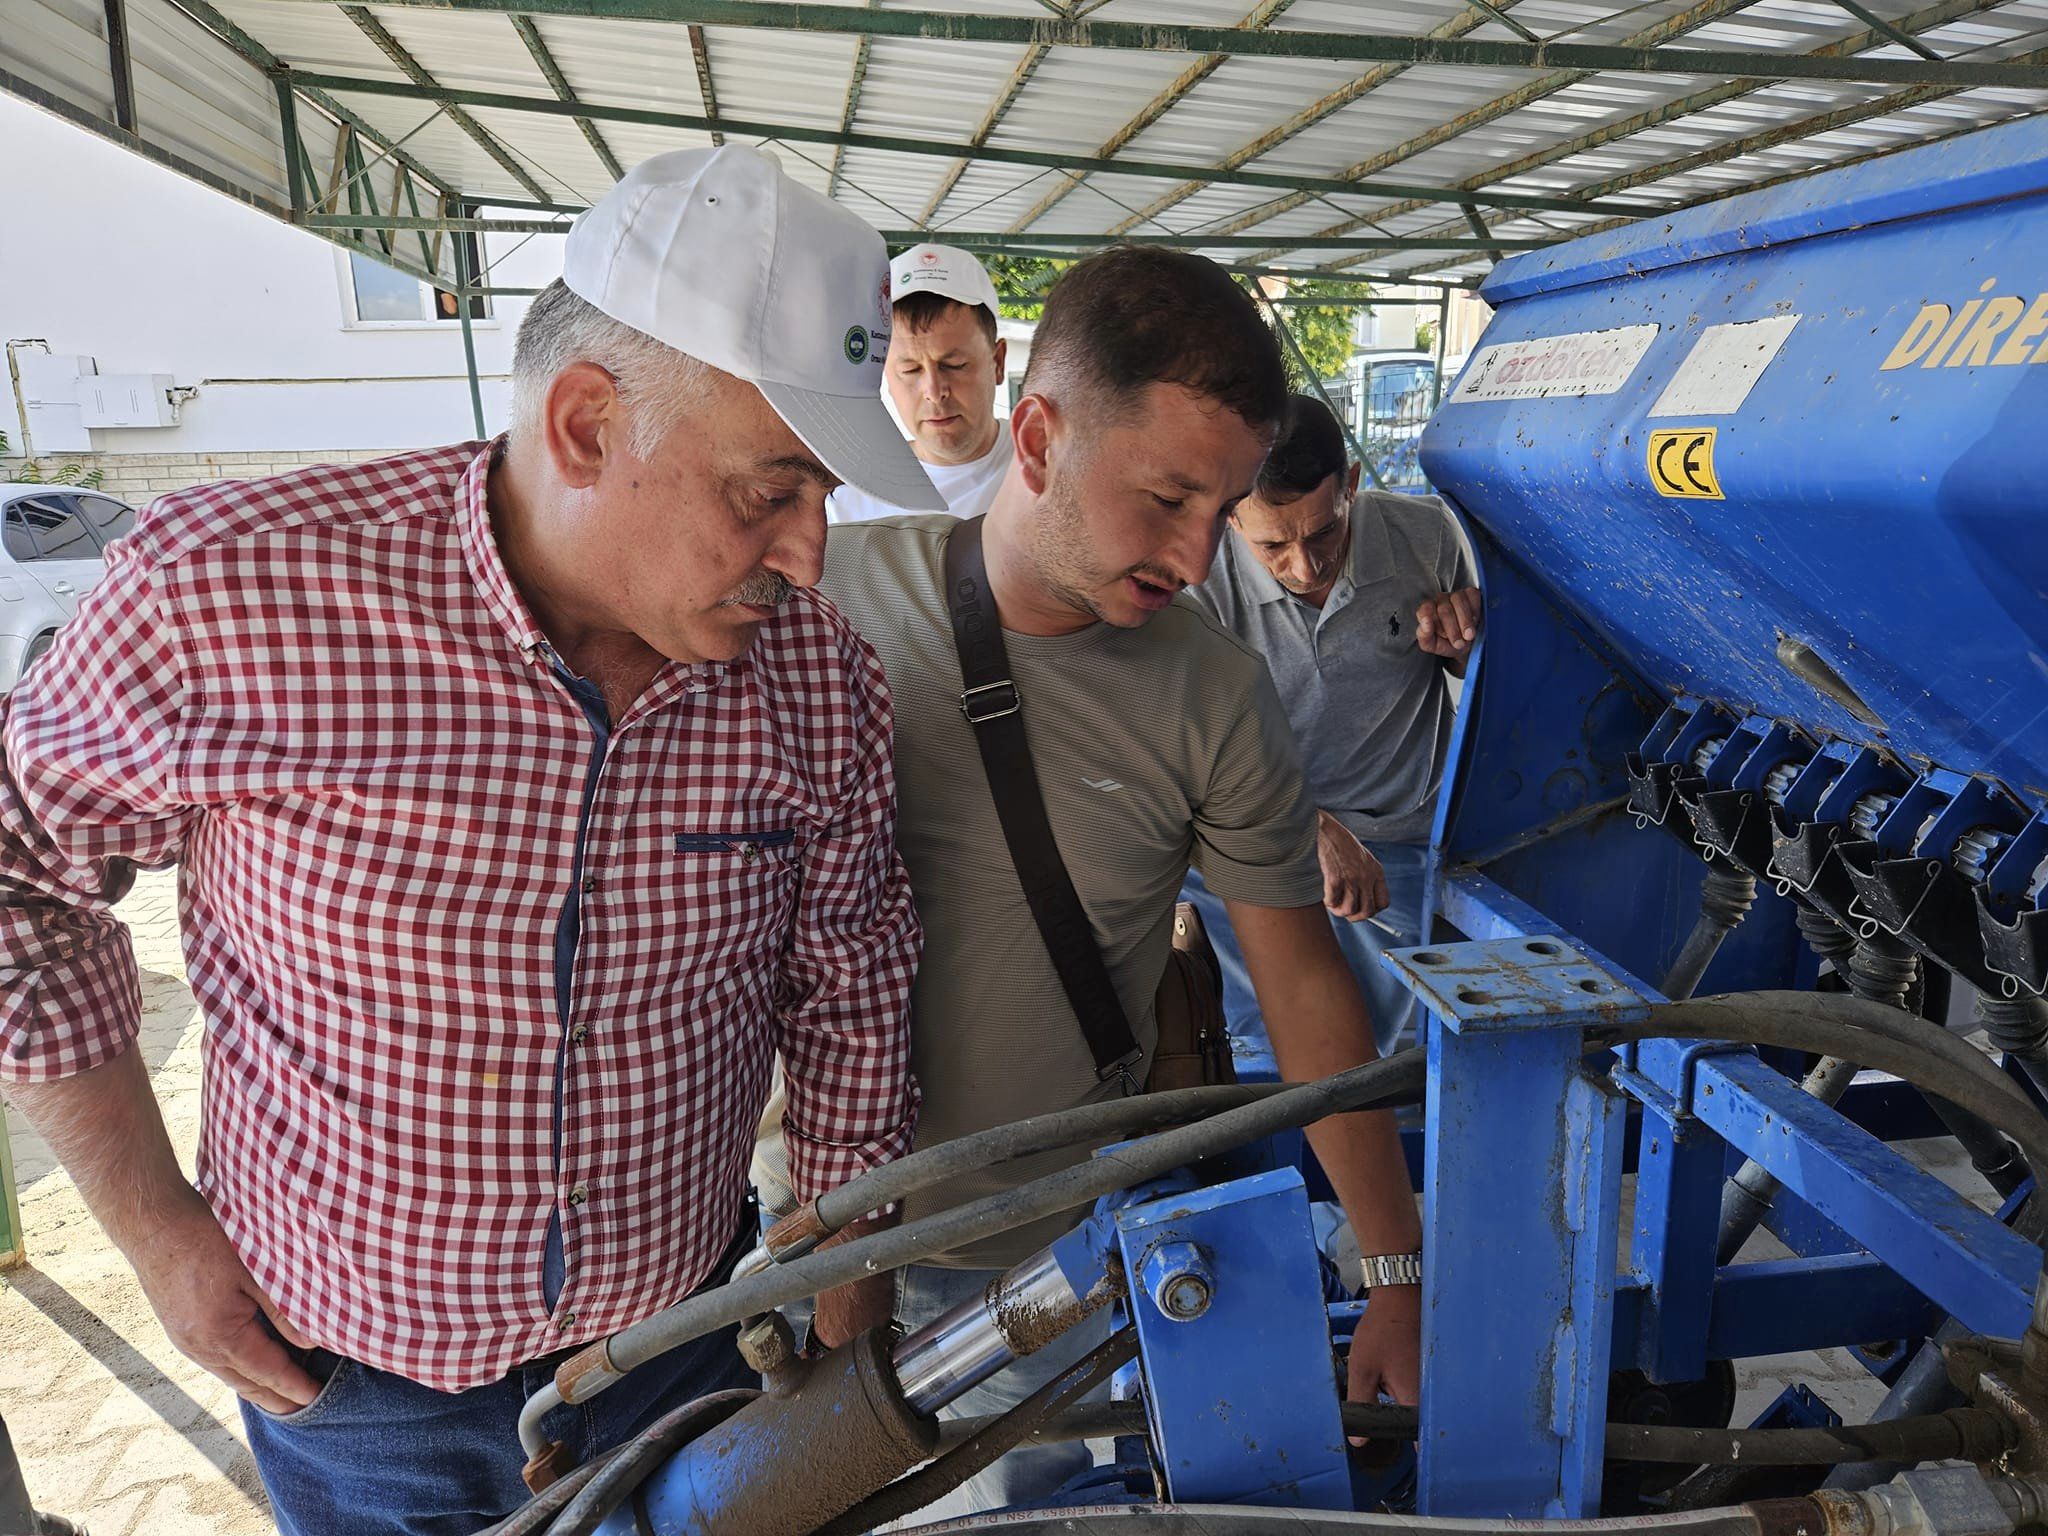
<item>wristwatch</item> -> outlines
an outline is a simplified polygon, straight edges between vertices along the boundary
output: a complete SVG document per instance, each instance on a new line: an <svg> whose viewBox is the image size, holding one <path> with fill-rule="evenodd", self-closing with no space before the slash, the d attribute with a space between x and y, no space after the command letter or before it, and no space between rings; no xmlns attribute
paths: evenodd
<svg viewBox="0 0 2048 1536"><path fill-rule="evenodd" d="M1422 1254L1418 1251L1403 1254L1361 1256L1361 1286L1367 1290L1388 1286L1420 1285L1422 1281Z"/></svg>

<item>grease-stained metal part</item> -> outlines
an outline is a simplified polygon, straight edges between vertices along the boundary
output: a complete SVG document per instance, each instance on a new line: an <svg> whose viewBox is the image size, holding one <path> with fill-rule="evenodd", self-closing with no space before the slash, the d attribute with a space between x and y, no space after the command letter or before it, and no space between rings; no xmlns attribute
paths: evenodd
<svg viewBox="0 0 2048 1536"><path fill-rule="evenodd" d="M991 1283L983 1295L965 1301L905 1337L894 1350L892 1359L907 1402L919 1413L933 1413L1014 1360L1043 1346L1091 1310L1074 1291L1049 1250L1043 1250Z"/></svg>

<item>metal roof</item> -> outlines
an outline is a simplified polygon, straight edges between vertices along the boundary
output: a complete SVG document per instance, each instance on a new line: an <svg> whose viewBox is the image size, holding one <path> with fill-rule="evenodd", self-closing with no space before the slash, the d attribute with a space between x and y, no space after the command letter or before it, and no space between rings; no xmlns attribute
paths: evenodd
<svg viewBox="0 0 2048 1536"><path fill-rule="evenodd" d="M1475 283L1501 252L1567 238L2048 107L2048 0L1473 0L988 0L936 10L925 0L820 5L764 0L0 0L0 85L260 208L454 285L458 245L446 232L489 208L491 223L563 223L641 157L722 137L774 144L787 170L893 234L1057 253L1124 236L1167 241L1245 266Z"/></svg>

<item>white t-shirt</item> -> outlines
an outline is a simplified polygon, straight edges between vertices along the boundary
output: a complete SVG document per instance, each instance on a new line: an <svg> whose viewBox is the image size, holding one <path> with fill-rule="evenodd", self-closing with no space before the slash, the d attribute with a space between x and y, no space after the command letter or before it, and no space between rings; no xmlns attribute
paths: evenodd
<svg viewBox="0 0 2048 1536"><path fill-rule="evenodd" d="M986 455L959 465L922 465L954 517L967 518L981 514L989 508L1012 460L1012 439L1009 421L1001 420L996 442ZM887 503L845 484L827 499L828 522L853 523L906 514L905 509Z"/></svg>

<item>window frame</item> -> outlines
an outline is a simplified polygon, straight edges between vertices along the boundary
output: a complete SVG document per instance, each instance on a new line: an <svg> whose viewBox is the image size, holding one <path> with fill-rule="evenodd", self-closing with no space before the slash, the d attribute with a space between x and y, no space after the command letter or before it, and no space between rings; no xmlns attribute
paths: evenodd
<svg viewBox="0 0 2048 1536"><path fill-rule="evenodd" d="M340 292L343 330L367 332L441 331L461 328L460 315L442 320L434 313L434 295L446 291L417 279L418 318L391 320L365 319L360 316L352 257L358 256L373 262L378 259L374 254L338 244L335 249L337 280ZM479 300L484 308L484 316L471 318L472 330L494 330L500 328L492 295L481 295ZM482 235L464 233L454 237L472 240L472 251L481 264L484 255ZM487 282L489 269L479 266L479 276ZM398 276L411 277L394 269Z"/></svg>

